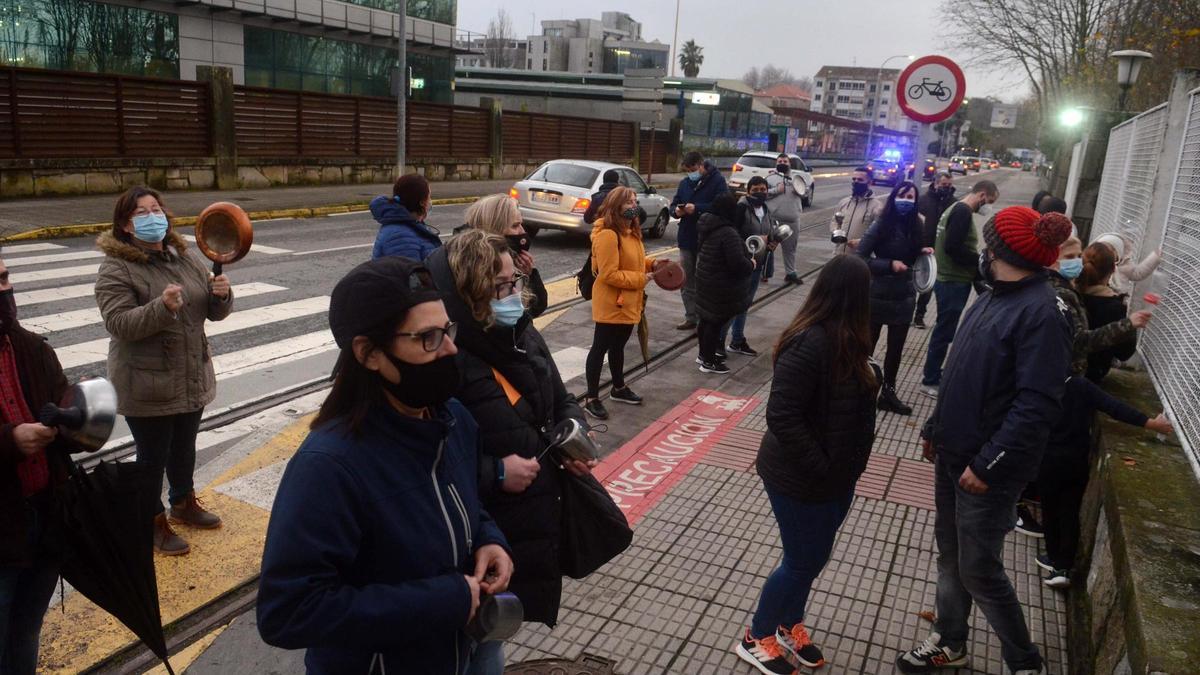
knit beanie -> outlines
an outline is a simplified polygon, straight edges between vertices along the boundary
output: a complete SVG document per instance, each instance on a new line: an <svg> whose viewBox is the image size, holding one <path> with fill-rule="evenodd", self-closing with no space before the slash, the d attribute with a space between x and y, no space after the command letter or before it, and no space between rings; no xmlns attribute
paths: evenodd
<svg viewBox="0 0 1200 675"><path fill-rule="evenodd" d="M1026 269L1038 269L1050 266L1058 259L1060 245L1071 236L1072 223L1065 215L1053 212L1042 214L1027 206L1013 206L1001 210L985 223L983 232L986 245L999 258L1012 265Z"/></svg>

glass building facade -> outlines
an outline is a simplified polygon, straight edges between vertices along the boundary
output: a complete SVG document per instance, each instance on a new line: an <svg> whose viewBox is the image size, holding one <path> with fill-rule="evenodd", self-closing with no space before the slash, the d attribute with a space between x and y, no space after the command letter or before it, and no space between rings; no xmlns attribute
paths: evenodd
<svg viewBox="0 0 1200 675"><path fill-rule="evenodd" d="M0 0L0 64L11 66L139 75L172 78L179 78L178 17L170 14L81 0Z"/></svg>
<svg viewBox="0 0 1200 675"><path fill-rule="evenodd" d="M668 64L668 50L652 50L612 46L604 48L603 63L603 72L613 74L623 74L627 68L661 68L666 69Z"/></svg>
<svg viewBox="0 0 1200 675"><path fill-rule="evenodd" d="M454 25L456 17L456 0L407 0L407 15L413 17L450 25ZM349 3L376 9L396 11L398 0L344 0Z"/></svg>

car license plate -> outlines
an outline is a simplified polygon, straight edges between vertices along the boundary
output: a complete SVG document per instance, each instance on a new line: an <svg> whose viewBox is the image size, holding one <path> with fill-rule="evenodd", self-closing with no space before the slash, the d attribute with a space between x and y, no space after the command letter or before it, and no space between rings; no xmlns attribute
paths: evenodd
<svg viewBox="0 0 1200 675"><path fill-rule="evenodd" d="M557 205L560 203L560 196L556 194L535 191L530 193L531 201Z"/></svg>

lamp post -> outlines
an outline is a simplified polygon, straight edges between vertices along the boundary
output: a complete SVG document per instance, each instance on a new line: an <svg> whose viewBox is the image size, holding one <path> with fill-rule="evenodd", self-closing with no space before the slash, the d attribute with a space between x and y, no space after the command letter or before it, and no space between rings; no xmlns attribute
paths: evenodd
<svg viewBox="0 0 1200 675"><path fill-rule="evenodd" d="M675 77L675 66L678 59L678 35L679 17L681 0L677 0L676 6L674 28L674 32L672 46L673 51L671 61L670 77Z"/></svg>
<svg viewBox="0 0 1200 675"><path fill-rule="evenodd" d="M1118 64L1118 84L1120 88L1118 107L1122 113L1126 111L1126 102L1129 89L1136 83L1143 62L1154 57L1150 52L1129 49L1112 52L1109 57L1116 59Z"/></svg>
<svg viewBox="0 0 1200 675"><path fill-rule="evenodd" d="M915 55L896 55L886 58L877 71L877 75L875 97L875 107L871 110L864 160L870 160L873 137L874 122L879 108L879 101L882 93L881 88L882 71L890 61L897 59L905 58L911 61L915 59Z"/></svg>
<svg viewBox="0 0 1200 675"><path fill-rule="evenodd" d="M406 105L408 82L408 70L406 56L406 0L397 0L398 27L397 84L397 160L396 173L397 177L404 175L406 147Z"/></svg>

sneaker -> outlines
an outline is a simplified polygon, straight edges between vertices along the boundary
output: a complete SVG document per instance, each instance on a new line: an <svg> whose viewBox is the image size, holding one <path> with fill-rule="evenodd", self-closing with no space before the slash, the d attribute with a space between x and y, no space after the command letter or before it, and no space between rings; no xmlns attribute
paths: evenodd
<svg viewBox="0 0 1200 675"><path fill-rule="evenodd" d="M789 629L782 626L777 629L776 636L778 643L798 661L800 665L810 668L819 668L826 664L822 652L813 644L805 627L801 621Z"/></svg>
<svg viewBox="0 0 1200 675"><path fill-rule="evenodd" d="M922 385L920 388L920 393L928 397L937 400L939 393L939 389L938 385Z"/></svg>
<svg viewBox="0 0 1200 675"><path fill-rule="evenodd" d="M1044 538L1044 531L1041 525L1037 521L1030 510L1025 505L1018 505L1017 512L1016 531L1027 536L1037 538Z"/></svg>
<svg viewBox="0 0 1200 675"><path fill-rule="evenodd" d="M676 330L685 331L695 331L697 324L694 322L686 320L676 326Z"/></svg>
<svg viewBox="0 0 1200 675"><path fill-rule="evenodd" d="M967 667L969 660L964 647L954 649L940 644L941 636L935 632L918 647L902 654L897 658L896 665L902 673L925 673L944 668L954 668Z"/></svg>
<svg viewBox="0 0 1200 675"><path fill-rule="evenodd" d="M924 316L918 316L914 318L912 326L918 329L926 329L927 327L924 321Z"/></svg>
<svg viewBox="0 0 1200 675"><path fill-rule="evenodd" d="M792 272L794 273L789 273L785 276L784 281L785 284L801 285L805 282L797 275L799 274Z"/></svg>
<svg viewBox="0 0 1200 675"><path fill-rule="evenodd" d="M788 661L783 648L774 634L758 640L752 639L748 628L735 650L736 654L744 661L748 663L765 675L794 675L797 669Z"/></svg>
<svg viewBox="0 0 1200 675"><path fill-rule="evenodd" d="M620 402L632 405L640 405L644 399L635 393L627 386L619 389L614 388L610 393L610 399L614 401Z"/></svg>
<svg viewBox="0 0 1200 675"><path fill-rule="evenodd" d="M169 512L169 518L171 522L201 529L215 529L221 527L222 522L219 517L203 508L202 504L193 491L186 496L180 503L171 506Z"/></svg>
<svg viewBox="0 0 1200 675"><path fill-rule="evenodd" d="M1055 569L1050 572L1048 576L1043 579L1043 584L1048 587L1056 589L1066 589L1071 587L1071 574L1069 569Z"/></svg>
<svg viewBox="0 0 1200 675"><path fill-rule="evenodd" d="M599 420L606 420L609 418L609 414L604 405L600 402L598 398L591 398L586 401L584 409L587 414Z"/></svg>
<svg viewBox="0 0 1200 675"><path fill-rule="evenodd" d="M879 396L877 403L878 409L895 413L904 416L911 415L913 411L911 407L903 403L896 394L894 387L888 385L884 385Z"/></svg>
<svg viewBox="0 0 1200 675"><path fill-rule="evenodd" d="M169 556L185 555L190 552L190 545L175 533L168 521L165 513L160 513L154 517L153 546L155 551L162 555Z"/></svg>
<svg viewBox="0 0 1200 675"><path fill-rule="evenodd" d="M703 362L699 367L700 372L714 374L726 374L731 372L728 366L722 361L718 359L710 362Z"/></svg>
<svg viewBox="0 0 1200 675"><path fill-rule="evenodd" d="M1052 572L1056 569L1053 565L1051 560L1048 554L1040 554L1035 557L1035 561L1038 566L1039 567L1048 572Z"/></svg>
<svg viewBox="0 0 1200 675"><path fill-rule="evenodd" d="M728 354L723 346L717 348L714 354L715 360L724 362L728 360Z"/></svg>
<svg viewBox="0 0 1200 675"><path fill-rule="evenodd" d="M1014 671L1014 675L1045 675L1046 671L1043 665L1043 667L1036 669L1023 669Z"/></svg>
<svg viewBox="0 0 1200 675"><path fill-rule="evenodd" d="M747 342L742 341L740 342L733 342L729 344L728 351L753 357L758 355L758 352L750 347Z"/></svg>

